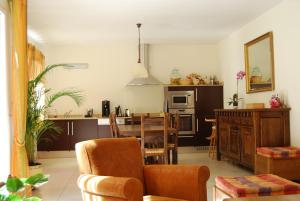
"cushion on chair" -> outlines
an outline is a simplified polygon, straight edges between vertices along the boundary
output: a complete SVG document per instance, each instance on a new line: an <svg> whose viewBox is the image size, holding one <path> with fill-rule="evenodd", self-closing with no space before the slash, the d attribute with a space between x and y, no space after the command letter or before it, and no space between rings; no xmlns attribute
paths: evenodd
<svg viewBox="0 0 300 201"><path fill-rule="evenodd" d="M257 154L264 156L268 158L300 158L300 148L294 147L258 147L257 150Z"/></svg>
<svg viewBox="0 0 300 201"><path fill-rule="evenodd" d="M220 176L216 177L216 186L224 192L228 194L233 197L251 197L264 196L275 195L296 194L300 194L300 184L295 183L272 174L263 174L261 175L251 176L229 177L222 177Z"/></svg>

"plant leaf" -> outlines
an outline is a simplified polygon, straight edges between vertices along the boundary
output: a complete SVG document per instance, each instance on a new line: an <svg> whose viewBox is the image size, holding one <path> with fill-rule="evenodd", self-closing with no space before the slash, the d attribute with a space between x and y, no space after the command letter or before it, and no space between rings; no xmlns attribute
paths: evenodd
<svg viewBox="0 0 300 201"><path fill-rule="evenodd" d="M22 201L22 200L19 196L14 194L10 194L7 198L8 201Z"/></svg>
<svg viewBox="0 0 300 201"><path fill-rule="evenodd" d="M0 195L0 201L6 201L8 197L7 195L1 194Z"/></svg>
<svg viewBox="0 0 300 201"><path fill-rule="evenodd" d="M24 201L40 201L43 200L37 197L28 197L30 198L25 198Z"/></svg>
<svg viewBox="0 0 300 201"><path fill-rule="evenodd" d="M47 108L51 107L52 103L56 101L58 99L65 96L66 97L68 97L75 101L75 102L79 107L82 104L83 100L83 96L81 94L82 92L78 90L74 90L70 89L71 90L63 90L58 92L54 94L53 94L47 98L45 106Z"/></svg>
<svg viewBox="0 0 300 201"><path fill-rule="evenodd" d="M46 175L39 173L41 174L37 174L32 176L27 179L26 179L25 183L28 184L32 185L33 186L39 183L43 183L48 181L48 175Z"/></svg>
<svg viewBox="0 0 300 201"><path fill-rule="evenodd" d="M23 183L19 178L15 177L10 177L7 179L6 186L6 187L8 191L13 193L18 191L19 190L24 187L24 184Z"/></svg>

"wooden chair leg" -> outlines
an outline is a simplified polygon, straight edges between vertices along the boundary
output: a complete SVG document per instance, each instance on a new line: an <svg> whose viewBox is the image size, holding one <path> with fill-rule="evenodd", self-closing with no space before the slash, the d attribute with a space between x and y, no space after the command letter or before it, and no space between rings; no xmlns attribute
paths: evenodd
<svg viewBox="0 0 300 201"><path fill-rule="evenodd" d="M214 160L215 154L215 138L214 137L211 139L212 143L212 160Z"/></svg>
<svg viewBox="0 0 300 201"><path fill-rule="evenodd" d="M212 149L212 139L210 138L209 151L208 156L209 154L209 159L211 157Z"/></svg>

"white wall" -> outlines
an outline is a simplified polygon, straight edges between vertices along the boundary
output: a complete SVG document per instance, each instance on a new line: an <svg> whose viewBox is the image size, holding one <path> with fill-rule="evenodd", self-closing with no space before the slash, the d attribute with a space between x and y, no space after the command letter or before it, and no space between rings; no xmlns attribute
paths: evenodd
<svg viewBox="0 0 300 201"><path fill-rule="evenodd" d="M298 122L300 118L300 108L299 99L300 101L299 85L300 65L299 67L300 44L300 28L299 24L300 20L300 0L285 0L284 2L278 5L243 27L233 33L218 44L219 50L219 60L221 67L221 75L224 82L224 94L225 102L235 92L236 86L235 74L239 70L244 70L244 50L243 44L269 31L273 31L274 41L275 76L275 92L264 92L252 94L245 94L245 80L240 86L240 93L245 99L245 103L254 102L263 102L268 106L268 101L273 93L279 93L284 99L284 100L292 109L290 114L291 124L291 141L293 145L300 145L300 126Z"/></svg>
<svg viewBox="0 0 300 201"><path fill-rule="evenodd" d="M89 108L94 108L94 112L100 113L101 107L101 100L106 99L111 100L112 108L117 105L121 105L122 108L128 108L133 112L158 112L163 110L163 86L126 87L126 84L132 79L133 69L137 61L137 44L103 44L101 45L93 45L79 46L75 45L67 46L55 46L45 45L42 49L46 57L46 64L73 62L85 62L90 64L88 69L75 70L57 69L50 74L47 78L46 86L54 90L71 87L76 87L84 91L85 99L84 105L78 109L69 99L64 99L57 102L54 106L58 114L62 114L72 109L72 114L82 114ZM153 75L164 83L168 83L171 70L176 66L184 75L193 72L197 72L210 75L214 74L218 75L217 45L182 45L150 45L149 54L150 71ZM50 112L54 113L54 109Z"/></svg>

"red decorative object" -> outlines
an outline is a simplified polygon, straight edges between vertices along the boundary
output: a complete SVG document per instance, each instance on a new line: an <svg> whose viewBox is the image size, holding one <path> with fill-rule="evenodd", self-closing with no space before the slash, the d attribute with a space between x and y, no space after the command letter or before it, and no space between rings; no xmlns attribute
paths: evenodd
<svg viewBox="0 0 300 201"><path fill-rule="evenodd" d="M277 93L276 95L272 95L272 96L269 102L270 102L271 109L272 108L279 108L283 105L282 104L278 95Z"/></svg>

